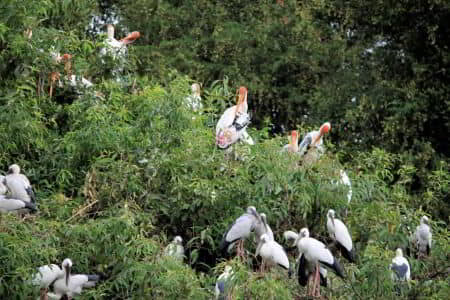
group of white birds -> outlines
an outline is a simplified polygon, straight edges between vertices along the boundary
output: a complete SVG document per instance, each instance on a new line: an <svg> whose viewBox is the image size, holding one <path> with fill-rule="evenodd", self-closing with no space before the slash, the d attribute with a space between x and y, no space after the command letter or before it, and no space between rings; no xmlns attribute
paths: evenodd
<svg viewBox="0 0 450 300"><path fill-rule="evenodd" d="M38 272L34 275L30 282L33 285L40 287L40 300L56 299L61 299L66 296L69 300L76 296L82 293L83 288L87 288L94 287L100 279L100 275L74 274L76 275L71 274L71 269L73 264L71 259L67 258L61 263L61 268L55 264L45 265L38 268ZM51 287L54 292L48 292Z"/></svg>

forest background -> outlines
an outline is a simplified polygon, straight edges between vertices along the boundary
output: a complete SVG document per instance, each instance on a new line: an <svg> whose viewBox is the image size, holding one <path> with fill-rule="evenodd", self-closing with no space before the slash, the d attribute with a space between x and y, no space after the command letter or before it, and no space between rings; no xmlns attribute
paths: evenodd
<svg viewBox="0 0 450 300"><path fill-rule="evenodd" d="M410 299L445 299L449 293L449 191L450 73L450 2L438 0L372 1L343 0L271 1L187 1L130 0L108 1L78 0L1 0L0 7L0 164L2 171L17 162L33 184L38 199L39 213L30 216L0 215L0 299L23 299L38 295L36 289L24 283L40 264L59 263L67 256L73 259L75 272L101 274L103 279L96 288L84 291L82 299L175 299L181 295L191 299L210 299L217 275L223 271L224 261L217 250L222 234L249 204L266 213L277 241L287 247L281 233L307 226L315 237L326 241L325 214L330 207L342 213L346 207L346 187L334 185L340 168L346 169L352 182L353 196L345 221L351 232L358 255L357 264L345 264L348 280L335 279L325 295L338 299L396 298L388 267L397 246L405 247L422 214L430 216L434 242L431 257L425 260L410 259L413 281L401 296ZM252 261L243 263L236 259L230 261L236 274L232 295L237 299L294 299L306 294L295 279L276 269L262 277L252 272ZM234 103L237 87L246 85L252 121L249 132L256 142L255 146L238 145L234 151L242 160L230 159L214 146L214 127L223 110ZM299 129L302 135L328 120L333 127L326 139L328 154L312 167L298 167L298 157L278 153L291 129ZM115 62L99 56L105 37L103 24L116 21L116 39L132 31L139 31L142 37L131 45L122 81L116 82L111 71ZM48 74L56 70L64 74L64 66L53 63L49 49L73 54L73 72L94 82L96 92L86 92L76 98L68 88L56 90L50 98ZM162 248L177 234L184 238L187 259L184 264L161 256ZM203 114L194 114L182 104L193 82L202 83ZM33 32L31 40L23 34L28 28Z"/></svg>

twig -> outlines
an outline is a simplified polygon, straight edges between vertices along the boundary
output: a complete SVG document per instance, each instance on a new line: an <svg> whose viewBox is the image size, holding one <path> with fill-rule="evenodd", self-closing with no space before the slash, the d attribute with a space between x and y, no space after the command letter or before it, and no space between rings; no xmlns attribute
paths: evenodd
<svg viewBox="0 0 450 300"><path fill-rule="evenodd" d="M81 209L75 214L65 221L66 223L73 219L74 218L82 213L82 212L91 207L99 201L97 200L96 200L92 202L87 205Z"/></svg>

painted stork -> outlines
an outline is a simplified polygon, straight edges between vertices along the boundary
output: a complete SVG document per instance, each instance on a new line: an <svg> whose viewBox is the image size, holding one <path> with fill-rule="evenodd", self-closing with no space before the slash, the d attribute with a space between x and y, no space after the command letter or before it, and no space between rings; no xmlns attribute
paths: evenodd
<svg viewBox="0 0 450 300"><path fill-rule="evenodd" d="M298 153L299 149L298 142L298 133L296 130L292 130L291 133L291 138L289 144L288 144L283 147L283 151L286 151L292 153Z"/></svg>
<svg viewBox="0 0 450 300"><path fill-rule="evenodd" d="M220 118L216 126L216 145L222 149L226 149L234 143L240 140L248 144L252 145L255 143L246 131L246 127L250 124L250 117L248 114L248 109L247 96L248 92L246 87L241 86L238 91L237 104L225 110L225 111Z"/></svg>
<svg viewBox="0 0 450 300"><path fill-rule="evenodd" d="M331 125L328 121L322 125L318 131L312 131L306 134L306 135L302 141L299 146L299 152L302 156L308 148L308 146L312 148L316 148L319 152L319 154L324 154L325 150L323 146L323 136L331 130Z"/></svg>
<svg viewBox="0 0 450 300"><path fill-rule="evenodd" d="M321 242L313 238L309 237L309 230L306 228L302 228L300 232L296 243L301 253L303 253L305 259L307 263L315 265L315 273L313 286L312 291L308 291L309 296L320 296L320 287L318 283L320 282L319 267L320 265L325 266L329 268L335 272L340 278L345 278L344 270L341 266L336 258L332 254L330 250ZM299 268L299 274L307 272L303 269Z"/></svg>
<svg viewBox="0 0 450 300"><path fill-rule="evenodd" d="M432 243L432 233L431 229L429 225L429 220L427 216L422 216L420 220L420 225L416 227L416 230L414 234L413 241L414 246L415 244L416 251L418 251L418 257L421 258L431 255L430 254Z"/></svg>
<svg viewBox="0 0 450 300"><path fill-rule="evenodd" d="M40 300L47 300L48 298L47 294L49 286L53 284L56 280L65 276L65 273L62 268L55 264L51 264L49 265L45 265L38 268L38 272L34 274L31 280L32 284L40 287ZM63 269L64 267L64 261L68 263L67 259L62 262Z"/></svg>
<svg viewBox="0 0 450 300"><path fill-rule="evenodd" d="M72 297L80 295L82 292L83 288L87 288L94 287L100 278L98 275L90 275L80 274L72 275L71 273L72 261L69 259L65 259L62 264L63 268L64 275L56 280L53 284L54 290L54 294L60 297L67 295L70 300Z"/></svg>
<svg viewBox="0 0 450 300"><path fill-rule="evenodd" d="M227 299L228 294L230 290L230 282L232 279L233 272L231 266L227 265L225 268L224 272L219 276L216 282L215 289L215 299L218 300L223 300Z"/></svg>
<svg viewBox="0 0 450 300"><path fill-rule="evenodd" d="M228 229L224 234L221 242L219 247L221 251L225 254L231 247L234 243L238 242L237 249L237 255L243 258L244 256L243 240L248 238L250 236L251 232L255 231L257 237L259 237L265 232L265 228L262 221L261 217L254 206L249 206L244 214L239 217Z"/></svg>
<svg viewBox="0 0 450 300"><path fill-rule="evenodd" d="M355 261L354 254L354 249L352 244L352 240L348 230L345 224L340 220L335 218L335 210L330 209L327 214L327 224L326 224L328 232L331 238L336 241L337 246L340 250L342 254L348 261L353 262Z"/></svg>
<svg viewBox="0 0 450 300"><path fill-rule="evenodd" d="M392 271L391 277L393 281L409 281L410 279L410 266L408 261L403 255L402 249L398 248L396 250L396 255L392 260L392 262L389 267Z"/></svg>
<svg viewBox="0 0 450 300"><path fill-rule="evenodd" d="M170 244L165 248L164 253L165 256L170 256L176 259L176 260L183 261L184 259L184 248L182 244L182 240L181 236L176 236Z"/></svg>
<svg viewBox="0 0 450 300"><path fill-rule="evenodd" d="M203 107L201 100L200 89L200 85L197 83L195 83L191 85L192 94L187 97L185 99L187 106L195 112L196 112L202 109Z"/></svg>
<svg viewBox="0 0 450 300"><path fill-rule="evenodd" d="M35 195L29 180L25 175L20 173L21 169L17 164L14 164L9 167L7 174L3 179L3 183L8 189L10 193L9 197L15 199L21 200L23 201L35 203L36 201Z"/></svg>
<svg viewBox="0 0 450 300"><path fill-rule="evenodd" d="M116 68L114 68L113 73L114 76L118 76L123 71L124 63L125 58L127 54L127 45L132 43L140 37L140 32L136 31L132 32L128 36L124 38L119 41L114 38L114 33L115 29L113 24L107 24L107 38L105 41L105 47L100 50L100 55L105 56L107 55L112 57L116 64Z"/></svg>

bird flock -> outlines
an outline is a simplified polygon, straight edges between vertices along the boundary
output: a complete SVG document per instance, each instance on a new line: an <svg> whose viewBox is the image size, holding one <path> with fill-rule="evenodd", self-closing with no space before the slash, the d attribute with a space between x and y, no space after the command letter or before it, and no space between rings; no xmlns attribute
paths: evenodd
<svg viewBox="0 0 450 300"><path fill-rule="evenodd" d="M243 243L255 234L255 257L261 257L260 273L264 273L277 266L287 271L289 278L295 271L299 285L307 286L307 295L320 297L320 286L327 287L327 274L329 269L342 279L346 278L344 267L337 258L338 251L349 263L356 263L356 255L350 232L344 222L337 218L334 209L329 209L326 216L326 228L333 243L330 247L310 235L308 228L303 228L297 233L293 231L284 231L283 238L298 250L298 256L294 264L290 263L286 250L276 239L264 213L259 213L255 206L249 206L244 213L235 220L223 234L219 249L224 257L228 257L234 248L238 257L245 261L250 254ZM82 293L83 288L93 287L100 279L99 275L71 274L72 262L71 258L65 258L60 266L52 264L39 267L29 283L41 288L40 299L60 299L64 297L70 299ZM220 149L230 151L233 145L240 142L250 145L256 144L246 130L252 121L248 112L248 89L242 86L237 89L236 104L226 109L221 116L216 125L215 145ZM21 214L37 212L36 198L29 180L22 172L16 163L9 167L6 176L0 176L0 212L5 213L15 212ZM298 131L292 130L288 144L282 147L281 151L307 158L311 156L314 163L326 152L322 138L331 130L331 123L325 122L319 129L306 133L300 143ZM99 55L104 56L108 55L118 61L113 73L116 77L123 71L123 58L126 54L126 46L140 37L140 33L136 31L118 42L114 37L114 26L108 25L107 31L108 37ZM414 233L410 238L412 249L419 258L424 258L431 254L432 238L428 217L423 216ZM398 248L390 266L393 281L398 282L410 281L411 273L409 262L403 255L402 249ZM226 299L230 292L233 273L232 268L228 263L216 281L215 290L216 299ZM164 250L163 254L182 262L185 258L182 236L175 236L172 241ZM186 105L195 112L200 112L203 107L200 94L200 85L195 82L192 86L192 94L185 99ZM64 62L68 80L72 86L77 86L75 76L71 74L71 55L67 54L62 55L53 51L51 55L56 63ZM339 170L340 181L336 183L348 186L347 203L351 202L352 192L350 179L344 170ZM50 96L55 81L59 79L59 73L53 72L51 76ZM82 78L82 86L86 88L93 86L87 79ZM31 39L31 31L27 31L27 37ZM334 248L338 250L333 253Z"/></svg>

